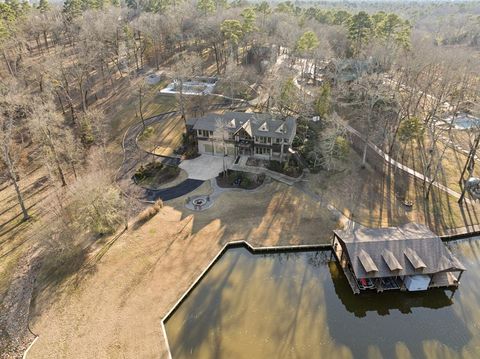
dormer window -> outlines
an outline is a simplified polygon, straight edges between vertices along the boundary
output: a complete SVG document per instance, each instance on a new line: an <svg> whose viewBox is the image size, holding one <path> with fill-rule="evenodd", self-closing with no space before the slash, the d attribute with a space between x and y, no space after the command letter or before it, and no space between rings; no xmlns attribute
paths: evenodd
<svg viewBox="0 0 480 359"><path fill-rule="evenodd" d="M268 132L269 130L268 131L268 126L266 122L265 122L257 129L260 131L264 132Z"/></svg>
<svg viewBox="0 0 480 359"><path fill-rule="evenodd" d="M230 128L235 128L236 126L236 121L237 120L233 119L228 123L227 127Z"/></svg>
<svg viewBox="0 0 480 359"><path fill-rule="evenodd" d="M286 133L286 128L284 123L280 125L275 132L280 133Z"/></svg>

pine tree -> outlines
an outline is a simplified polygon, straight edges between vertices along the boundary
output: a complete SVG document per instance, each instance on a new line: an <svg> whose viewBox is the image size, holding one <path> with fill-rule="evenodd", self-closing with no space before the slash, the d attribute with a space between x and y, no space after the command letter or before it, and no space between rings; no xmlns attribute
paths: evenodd
<svg viewBox="0 0 480 359"><path fill-rule="evenodd" d="M331 111L331 88L328 82L327 82L321 86L319 97L317 99L315 103L315 107L317 112L320 117L325 118Z"/></svg>
<svg viewBox="0 0 480 359"><path fill-rule="evenodd" d="M205 16L209 13L213 13L215 10L216 6L214 0L199 0L197 4L197 8L201 11L202 11Z"/></svg>
<svg viewBox="0 0 480 359"><path fill-rule="evenodd" d="M40 0L38 5L37 8L41 13L43 13L49 10L50 6L48 2L48 0Z"/></svg>
<svg viewBox="0 0 480 359"><path fill-rule="evenodd" d="M243 19L243 31L244 33L248 33L252 32L256 29L255 24L255 20L256 16L255 12L253 8L246 8L242 11L241 16Z"/></svg>
<svg viewBox="0 0 480 359"><path fill-rule="evenodd" d="M15 19L19 18L22 14L22 7L18 0L6 0L5 3L10 9L14 13Z"/></svg>
<svg viewBox="0 0 480 359"><path fill-rule="evenodd" d="M357 55L360 51L363 44L369 41L371 36L373 32L373 24L369 14L363 11L361 11L355 15L351 17L349 26L348 30L349 34L348 35L353 44L353 53Z"/></svg>
<svg viewBox="0 0 480 359"><path fill-rule="evenodd" d="M31 8L32 8L30 4L27 0L23 0L21 4L21 16L25 16L29 11L30 13Z"/></svg>
<svg viewBox="0 0 480 359"><path fill-rule="evenodd" d="M65 0L63 8L63 11L66 15L69 20L73 19L81 15L82 11L82 1L80 0Z"/></svg>
<svg viewBox="0 0 480 359"><path fill-rule="evenodd" d="M0 45L2 42L2 40L8 37L9 32L4 20L1 17L0 19ZM1 11L1 7L0 9Z"/></svg>
<svg viewBox="0 0 480 359"><path fill-rule="evenodd" d="M319 43L318 39L315 33L311 31L307 31L300 37L296 44L296 50L302 52L309 52L313 50L318 47Z"/></svg>

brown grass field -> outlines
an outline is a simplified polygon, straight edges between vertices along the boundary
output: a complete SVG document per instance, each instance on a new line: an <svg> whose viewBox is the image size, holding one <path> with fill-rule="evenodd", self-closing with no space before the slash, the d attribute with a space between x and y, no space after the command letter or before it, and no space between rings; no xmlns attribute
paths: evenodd
<svg viewBox="0 0 480 359"><path fill-rule="evenodd" d="M193 213L185 209L183 199L178 199L167 204L158 215L138 229L131 229L121 237L101 256L90 254L81 270L47 288L36 298L31 326L33 331L41 335L29 353L28 358L45 358L58 357L81 358L166 357L166 348L160 322L162 318L225 243L234 240L246 240L256 246L317 243L325 243L329 238L318 233L327 233L336 226L336 220L314 201L296 189L275 183L271 183L252 193L231 192L222 194L210 211ZM196 191L204 193L209 192L209 185L205 184Z"/></svg>

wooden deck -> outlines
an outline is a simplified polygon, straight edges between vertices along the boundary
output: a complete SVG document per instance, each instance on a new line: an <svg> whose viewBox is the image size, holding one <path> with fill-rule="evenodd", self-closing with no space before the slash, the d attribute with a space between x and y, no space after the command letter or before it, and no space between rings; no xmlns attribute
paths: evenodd
<svg viewBox="0 0 480 359"><path fill-rule="evenodd" d="M444 272L442 273L438 273L434 275L429 286L429 288L450 287L458 287L459 283L457 278L454 273L450 272Z"/></svg>
<svg viewBox="0 0 480 359"><path fill-rule="evenodd" d="M335 243L333 246L333 252L342 269L347 279L350 286L351 286L352 290L355 294L360 294L360 290L357 284L356 280L348 267L348 263L344 258L342 261L342 249L339 243L335 247Z"/></svg>

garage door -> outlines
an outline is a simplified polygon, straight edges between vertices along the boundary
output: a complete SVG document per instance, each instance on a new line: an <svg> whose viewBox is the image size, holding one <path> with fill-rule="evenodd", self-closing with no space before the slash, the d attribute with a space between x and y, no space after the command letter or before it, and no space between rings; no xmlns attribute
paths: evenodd
<svg viewBox="0 0 480 359"><path fill-rule="evenodd" d="M211 144L204 144L204 153L211 154L213 154L213 145Z"/></svg>

